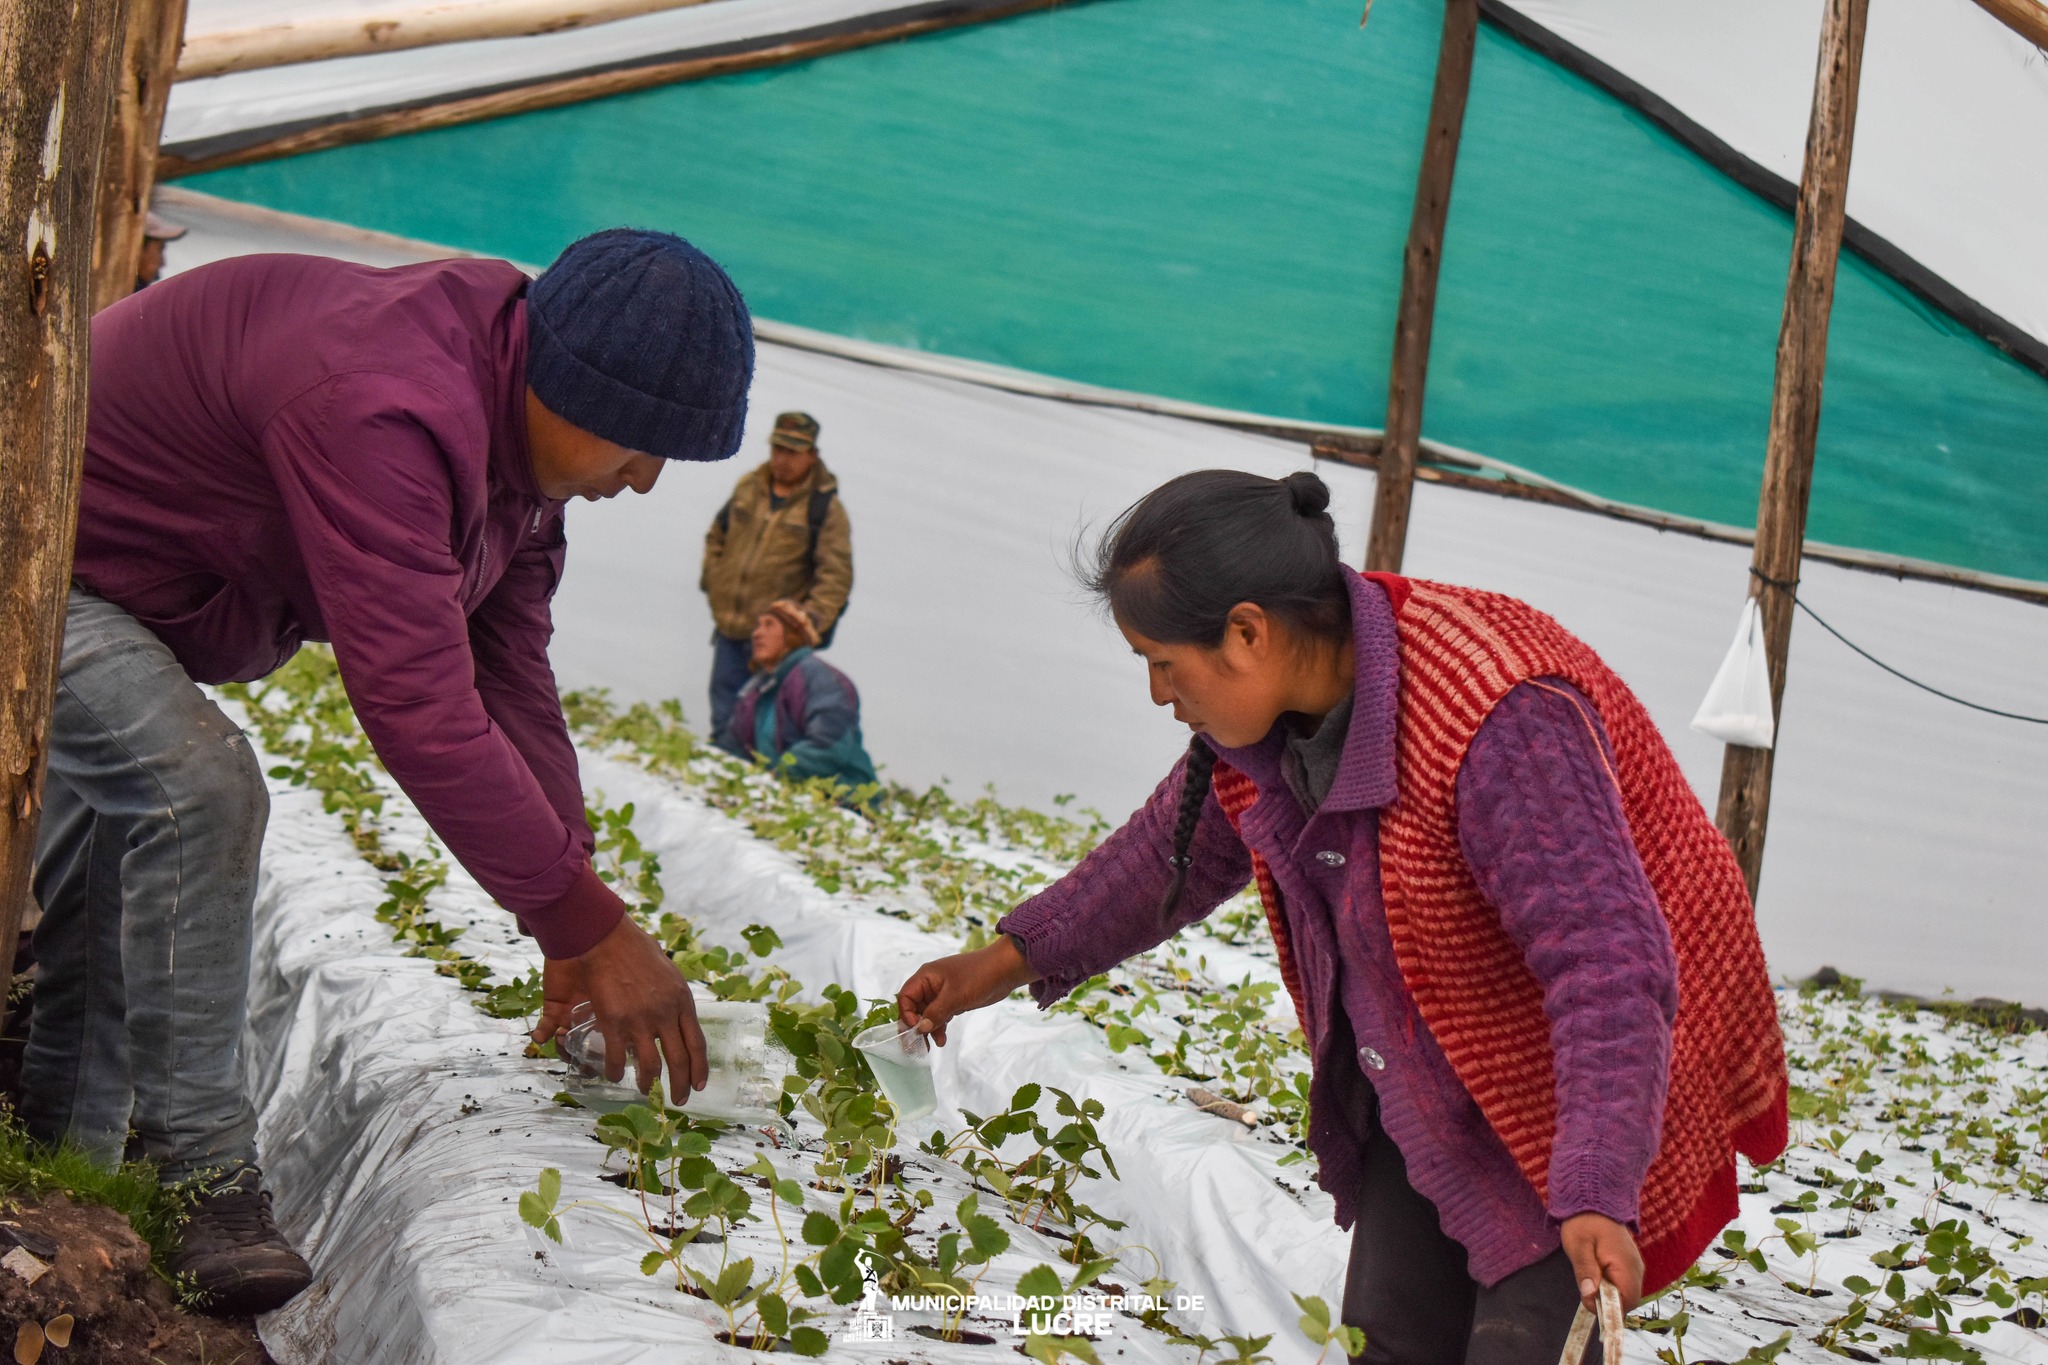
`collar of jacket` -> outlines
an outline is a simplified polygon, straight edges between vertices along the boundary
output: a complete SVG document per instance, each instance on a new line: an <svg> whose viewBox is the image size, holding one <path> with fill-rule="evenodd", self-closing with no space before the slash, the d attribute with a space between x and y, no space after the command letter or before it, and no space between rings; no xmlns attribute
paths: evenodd
<svg viewBox="0 0 2048 1365"><path fill-rule="evenodd" d="M836 477L819 457L805 479L786 497L791 500L808 497L811 493L837 489ZM764 500L773 495L769 463L765 461L742 477L740 488L758 493Z"/></svg>
<svg viewBox="0 0 2048 1365"><path fill-rule="evenodd" d="M1317 813L1375 810L1391 804L1397 793L1399 663L1397 634L1392 606L1384 589L1345 566L1342 573L1351 599L1355 669L1352 717L1336 777ZM1288 730L1280 720L1258 744L1236 749L1212 744L1221 759L1253 781L1259 790L1261 803L1274 791L1292 798L1280 768Z"/></svg>
<svg viewBox="0 0 2048 1365"><path fill-rule="evenodd" d="M814 652L811 646L800 646L786 653L767 673L757 675L761 692L775 689L800 660Z"/></svg>

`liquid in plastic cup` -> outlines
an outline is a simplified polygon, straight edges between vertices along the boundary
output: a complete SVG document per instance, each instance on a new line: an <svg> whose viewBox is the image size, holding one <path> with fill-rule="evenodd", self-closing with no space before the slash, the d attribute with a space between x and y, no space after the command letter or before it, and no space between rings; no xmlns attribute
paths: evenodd
<svg viewBox="0 0 2048 1365"><path fill-rule="evenodd" d="M934 1060L929 1036L899 1022L880 1024L855 1035L854 1045L865 1054L883 1092L895 1108L900 1122L911 1122L928 1116L938 1107L932 1071Z"/></svg>
<svg viewBox="0 0 2048 1365"><path fill-rule="evenodd" d="M749 1124L780 1123L778 1106L784 1078L792 1068L791 1057L768 1030L767 1007L754 1002L719 1001L698 996L695 1001L697 1018L707 1046L708 1087L690 1094L683 1107L694 1117L715 1118ZM628 1046L628 1070L620 1082L610 1082L603 1076L605 1041L595 1022L595 1012L587 1001L574 1007L569 1026L557 1041L557 1054L569 1065L568 1090L588 1108L601 1113L616 1112L631 1104L648 1102L633 1083L632 1049Z"/></svg>

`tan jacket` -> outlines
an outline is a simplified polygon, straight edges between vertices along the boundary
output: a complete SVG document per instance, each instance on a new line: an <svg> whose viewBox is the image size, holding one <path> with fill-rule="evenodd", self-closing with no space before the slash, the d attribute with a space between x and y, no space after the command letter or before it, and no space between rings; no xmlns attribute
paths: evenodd
<svg viewBox="0 0 2048 1365"><path fill-rule="evenodd" d="M771 507L768 465L764 463L741 478L732 495L729 518L715 518L707 533L700 587L707 595L718 632L731 640L748 637L767 604L789 597L802 604L823 633L845 607L853 580L850 522L842 500L834 496L820 531L814 564L809 553L809 504L813 492L838 489L836 479L820 459L804 482L777 508Z"/></svg>

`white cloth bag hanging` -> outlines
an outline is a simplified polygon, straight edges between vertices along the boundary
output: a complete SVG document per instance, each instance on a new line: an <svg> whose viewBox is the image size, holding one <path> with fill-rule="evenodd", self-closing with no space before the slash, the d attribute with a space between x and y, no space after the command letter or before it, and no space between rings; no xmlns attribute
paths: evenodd
<svg viewBox="0 0 2048 1365"><path fill-rule="evenodd" d="M1691 723L1692 729L1728 744L1771 749L1775 730L1767 659L1758 599L1746 599L1733 641Z"/></svg>

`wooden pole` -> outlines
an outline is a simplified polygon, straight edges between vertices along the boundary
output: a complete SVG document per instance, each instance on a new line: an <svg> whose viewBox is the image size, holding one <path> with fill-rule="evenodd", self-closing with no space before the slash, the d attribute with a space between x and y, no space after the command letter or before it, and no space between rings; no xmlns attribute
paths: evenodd
<svg viewBox="0 0 2048 1365"><path fill-rule="evenodd" d="M92 310L97 312L131 293L139 272L146 217L155 180L159 139L185 22L186 0L128 0L122 33L113 118L102 160L93 261Z"/></svg>
<svg viewBox="0 0 2048 1365"><path fill-rule="evenodd" d="M2010 29L2038 48L2048 51L2048 4L2040 0L1976 0L1977 4Z"/></svg>
<svg viewBox="0 0 2048 1365"><path fill-rule="evenodd" d="M1828 327L1844 219L1868 0L1827 0L1776 363L1775 382L1749 589L1760 600L1774 716L1780 714L1794 605L1792 588L1799 576L1821 402ZM1725 752L1717 822L1733 848L1754 897L1759 883L1770 798L1773 750L1730 745Z"/></svg>
<svg viewBox="0 0 2048 1365"><path fill-rule="evenodd" d="M468 0L464 3L435 4L370 14L310 18L258 27L192 35L176 65L176 79L180 81L288 64L392 51L444 43L539 35L599 25L651 13L703 4L708 0Z"/></svg>
<svg viewBox="0 0 2048 1365"><path fill-rule="evenodd" d="M1473 62L1478 20L1478 0L1446 0L1429 123L1406 246L1389 385L1385 431L1375 482L1375 497L1365 563L1368 571L1399 572L1403 560L1421 428L1424 393L1441 254Z"/></svg>
<svg viewBox="0 0 2048 1365"><path fill-rule="evenodd" d="M773 46L709 57L700 56L546 80L509 89L327 123L243 147L188 156L166 151L159 159L157 179L166 181L207 171L605 98L625 93L791 63L962 26L994 21L1063 4L1069 0L1013 0L992 9L955 8L925 12L878 27L778 43Z"/></svg>
<svg viewBox="0 0 2048 1365"><path fill-rule="evenodd" d="M0 951L10 963L27 894L45 760L45 739L64 622L85 431L90 284L96 181L111 103L121 0L0 0Z"/></svg>

